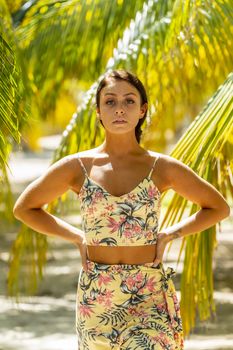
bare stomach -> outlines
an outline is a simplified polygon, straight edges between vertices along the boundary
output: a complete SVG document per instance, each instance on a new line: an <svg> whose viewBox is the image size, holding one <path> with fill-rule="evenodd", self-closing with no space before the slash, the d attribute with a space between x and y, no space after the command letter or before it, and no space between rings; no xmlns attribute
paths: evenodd
<svg viewBox="0 0 233 350"><path fill-rule="evenodd" d="M112 246L95 246L87 245L87 256L89 260L99 263L108 264L141 264L151 262L153 262L156 256L156 244L151 245L137 246L122 246L118 247Z"/></svg>

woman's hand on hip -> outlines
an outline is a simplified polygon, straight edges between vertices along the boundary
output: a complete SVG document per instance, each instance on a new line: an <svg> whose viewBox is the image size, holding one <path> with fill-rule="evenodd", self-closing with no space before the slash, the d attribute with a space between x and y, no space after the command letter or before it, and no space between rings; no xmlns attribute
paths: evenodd
<svg viewBox="0 0 233 350"><path fill-rule="evenodd" d="M81 242L76 242L75 245L78 246L80 253L82 264L82 266L85 272L87 272L87 245L86 238L84 235L83 238Z"/></svg>
<svg viewBox="0 0 233 350"><path fill-rule="evenodd" d="M170 238L168 234L164 232L161 232L157 234L156 251L156 257L154 261L154 265L156 266L160 263L161 263L163 259L163 255L167 244L170 240Z"/></svg>

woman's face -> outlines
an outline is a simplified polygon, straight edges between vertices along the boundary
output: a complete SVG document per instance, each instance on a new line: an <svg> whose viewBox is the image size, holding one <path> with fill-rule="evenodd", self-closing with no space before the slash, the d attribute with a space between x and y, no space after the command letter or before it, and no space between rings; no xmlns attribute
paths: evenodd
<svg viewBox="0 0 233 350"><path fill-rule="evenodd" d="M143 117L147 109L147 102L141 107L141 99L139 91L132 85L128 82L119 80L109 79L108 85L101 90L100 95L100 107L96 109L97 113L97 117L101 119L105 128L105 130L111 133L125 133L130 131L134 131L139 119Z"/></svg>

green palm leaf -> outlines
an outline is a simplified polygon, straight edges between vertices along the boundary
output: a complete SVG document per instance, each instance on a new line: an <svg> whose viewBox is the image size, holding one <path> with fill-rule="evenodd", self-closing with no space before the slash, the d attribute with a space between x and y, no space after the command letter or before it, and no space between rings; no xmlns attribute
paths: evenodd
<svg viewBox="0 0 233 350"><path fill-rule="evenodd" d="M223 85L222 85L208 102L203 111L198 115L171 152L171 156L179 159L190 167L203 178L217 188L226 199L230 194L232 198L232 184L233 142L232 138L233 132L233 120L232 116L233 108L233 74L231 73ZM207 320L215 311L215 306L213 298L213 274L212 265L213 251L217 244L216 237L216 229L215 226L191 236L184 237L179 256L185 245L185 253L184 266L181 281L181 309L185 335L188 334L196 322L196 309L201 320ZM180 221L187 205L187 200L175 193L171 199L162 223L162 227L170 225L177 221ZM197 211L197 204L192 204L189 214L190 216Z"/></svg>
<svg viewBox="0 0 233 350"><path fill-rule="evenodd" d="M20 143L20 125L27 122L27 115L25 110L21 108L23 86L20 77L20 68L16 53L17 49L14 40L14 35L11 26L11 18L4 0L0 1L0 78L1 82L0 87L0 166L0 181L2 190L0 193L0 200L1 206L0 215L0 219L14 220L12 213L13 212L8 209L13 207L13 200L10 185L7 174L8 158L12 148L13 141Z"/></svg>
<svg viewBox="0 0 233 350"><path fill-rule="evenodd" d="M32 83L36 91L36 98L35 103L40 111L39 113L45 117L51 109L54 109L55 104L63 85L66 80L78 78L78 84L86 86L86 81L91 81L99 76L119 37L131 18L142 7L143 1L108 1L102 0L78 1L74 0L70 1L59 1L48 0L45 5L45 1L37 1L31 6L29 10L25 10L23 14L21 9L13 16L17 22L16 35L21 47L25 59L29 64ZM20 23L17 18L22 18ZM37 59L40 58L39 65Z"/></svg>

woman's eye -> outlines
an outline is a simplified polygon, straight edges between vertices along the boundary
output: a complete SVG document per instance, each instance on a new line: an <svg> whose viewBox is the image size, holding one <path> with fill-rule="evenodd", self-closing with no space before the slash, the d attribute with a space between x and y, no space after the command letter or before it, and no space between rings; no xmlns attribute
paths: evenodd
<svg viewBox="0 0 233 350"><path fill-rule="evenodd" d="M133 103L135 102L131 99L127 99L127 102L131 102ZM115 102L113 100L109 100L105 102L107 103L105 104L109 104L109 102Z"/></svg>
<svg viewBox="0 0 233 350"><path fill-rule="evenodd" d="M109 100L105 102L107 103L106 104L110 103L108 102L113 102L113 100Z"/></svg>

